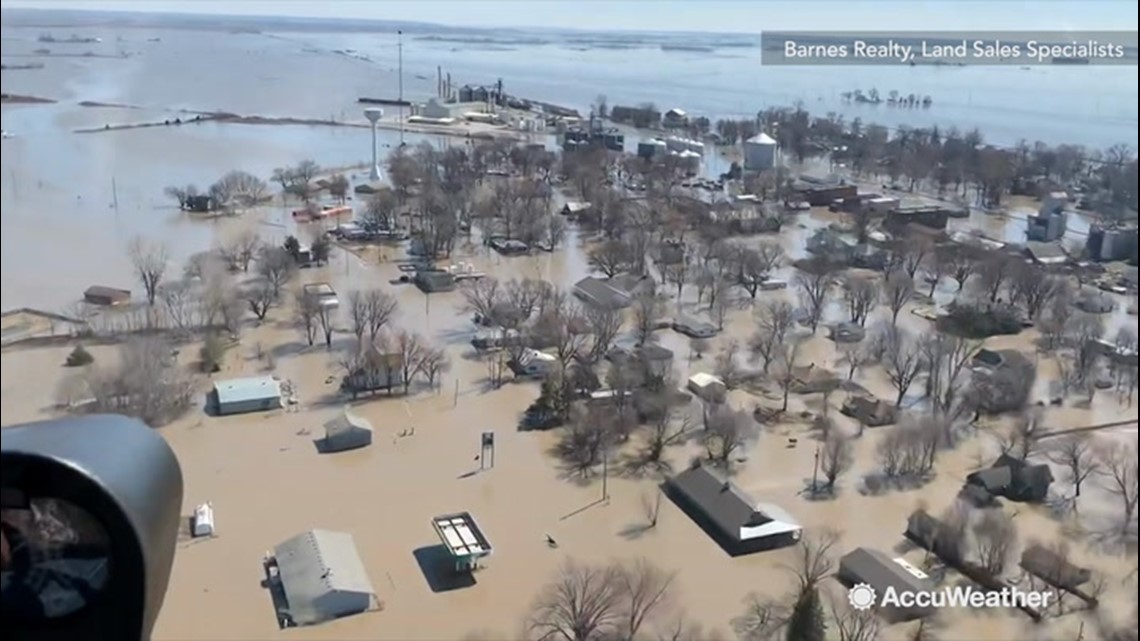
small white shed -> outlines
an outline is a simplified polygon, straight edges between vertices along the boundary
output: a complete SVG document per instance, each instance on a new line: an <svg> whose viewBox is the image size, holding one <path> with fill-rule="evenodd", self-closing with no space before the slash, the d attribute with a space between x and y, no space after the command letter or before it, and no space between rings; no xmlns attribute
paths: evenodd
<svg viewBox="0 0 1140 641"><path fill-rule="evenodd" d="M194 511L191 524L192 534L194 538L213 536L215 533L214 511L211 503L207 502L197 506Z"/></svg>
<svg viewBox="0 0 1140 641"><path fill-rule="evenodd" d="M710 402L719 402L723 400L727 392L727 388L724 382L718 377L708 373L701 372L692 375L688 380L687 387L692 393L703 400Z"/></svg>

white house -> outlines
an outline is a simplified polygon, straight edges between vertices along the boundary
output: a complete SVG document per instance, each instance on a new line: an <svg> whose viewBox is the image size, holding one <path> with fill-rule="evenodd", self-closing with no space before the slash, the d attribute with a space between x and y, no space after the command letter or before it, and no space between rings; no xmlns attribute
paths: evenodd
<svg viewBox="0 0 1140 641"><path fill-rule="evenodd" d="M688 390L701 399L710 402L719 402L723 400L727 390L725 383L718 377L709 373L699 372L689 377L687 384Z"/></svg>

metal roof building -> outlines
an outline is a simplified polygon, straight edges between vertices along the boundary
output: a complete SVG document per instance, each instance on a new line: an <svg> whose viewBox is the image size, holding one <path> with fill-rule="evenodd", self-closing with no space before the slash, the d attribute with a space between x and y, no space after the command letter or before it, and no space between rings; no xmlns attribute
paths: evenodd
<svg viewBox="0 0 1140 641"><path fill-rule="evenodd" d="M933 584L925 574L901 560L896 560L876 549L861 547L853 550L840 559L838 574L839 579L847 585L865 584L873 588L880 597L890 589L897 593L906 592L916 593L934 590ZM879 611L880 615L893 622L925 617L934 611L929 607L920 607L884 606Z"/></svg>
<svg viewBox="0 0 1140 641"><path fill-rule="evenodd" d="M325 437L317 444L322 453L339 452L371 445L373 437L373 429L369 421L346 410L338 416L325 424Z"/></svg>
<svg viewBox="0 0 1140 641"><path fill-rule="evenodd" d="M218 415L226 415L275 409L282 407L280 382L271 376L262 376L215 381L213 390L214 402Z"/></svg>
<svg viewBox="0 0 1140 641"><path fill-rule="evenodd" d="M308 625L366 611L372 607L375 593L357 551L352 535L344 532L314 529L287 540L275 548L273 560L277 568L277 577L285 597L285 613L294 625Z"/></svg>
<svg viewBox="0 0 1140 641"><path fill-rule="evenodd" d="M666 490L674 502L696 522L731 555L745 554L792 544L801 537L802 528L791 515L778 506L766 503L758 503L742 490L705 466L699 464L667 480Z"/></svg>

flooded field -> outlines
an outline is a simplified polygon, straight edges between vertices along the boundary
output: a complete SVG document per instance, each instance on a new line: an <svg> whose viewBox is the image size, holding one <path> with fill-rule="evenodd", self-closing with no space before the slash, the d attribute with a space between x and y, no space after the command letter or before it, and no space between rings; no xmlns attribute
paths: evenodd
<svg viewBox="0 0 1140 641"><path fill-rule="evenodd" d="M196 639L457 639L474 632L493 638L516 638L534 596L568 557L588 561L644 557L677 574L676 611L726 637L750 593L778 596L787 590L795 549L731 558L671 501L662 501L659 523L647 528L643 502L657 492L658 476L629 475L617 453L604 481L567 474L551 453L559 433L518 431L519 418L540 391L536 382L510 381L496 389L469 344L476 330L460 292L425 295L410 285L392 286L402 249L352 253L335 247L328 265L300 270L301 283L328 282L341 294L382 286L400 301L393 327L413 331L446 351L452 365L436 389L356 400L352 410L376 427L373 446L336 455L319 455L313 442L347 402L337 393L351 339L342 322L331 347L307 345L288 308L274 309L262 323L250 322L214 380L272 372L296 389L297 406L262 414L215 418L199 407L160 431L177 453L186 482L183 513L208 500L215 507L219 537L180 543L169 590L154 636L157 641ZM2 306L65 309L92 283L137 289L124 248L137 234L169 244L173 265L244 229L275 245L297 231L287 212L296 204L277 202L234 219L192 220L162 194L165 185L208 184L231 168L263 175L307 157L326 167L363 166L368 154L368 130L326 127L193 124L80 135L72 129L164 119L180 108L327 118L354 118L356 96L391 89L393 70L345 56L302 53L294 41L249 35L229 35L221 47L204 47L181 75L168 71L185 59L192 32L164 33L162 43L129 42L140 57L53 60L43 70L3 75L4 91L61 99L51 105L4 105L4 128L21 134L2 143ZM962 445L939 456L934 480L919 489L874 495L858 492L861 477L876 470L875 450L889 428L869 429L855 440L854 464L834 500L810 500L805 492L819 456L810 418L825 411L820 394L792 395L787 410L734 462L735 482L761 500L784 506L810 532L841 529L840 552L867 545L922 565L924 555L902 543L907 515L923 505L936 515L952 502L967 475L993 459L999 451L985 421ZM260 562L266 550L311 527L351 531L383 610L314 627L279 631ZM0 362L3 425L53 416L70 345L5 349ZM436 515L469 510L479 521L496 550L470 588L442 590L424 552L439 543L430 523ZM566 290L589 272L582 236L572 228L563 248L551 253L508 258L493 253L474 236L451 257L500 278L540 278ZM1080 614L1035 624L1018 612L952 613L940 617L945 639L1077 639ZM704 358L693 358L689 340L668 329L658 332L659 343L673 351L677 379L712 370L712 355L731 341L746 341L757 326L749 302L740 300ZM1052 431L1137 418L1137 410L1104 391L1088 405L1044 408L1042 424ZM1072 533L1076 558L1106 576L1109 587L1134 586L1135 552L1093 549ZM1062 539L1065 529L1046 506L1015 506L1021 541ZM819 209L796 216L778 237L790 258L802 258L807 237L840 217ZM1046 399L1056 366L1033 349L1034 330L988 340L986 346L1032 353L1040 366L1032 401ZM803 342L801 362L844 372L842 356L823 328ZM952 222L952 228L979 228L992 238L1019 239L1024 222L980 215ZM729 405L747 412L780 406L779 391L763 387L731 391ZM1096 485L1080 497L1083 518L1108 521L1118 509L1118 499ZM881 399L895 394L880 366L858 373L856 381ZM242 80L219 89L209 74L231 66L235 51L243 53ZM669 471L681 471L702 449L690 442L668 449ZM1116 297L1106 333L1138 323L1125 310L1134 297ZM839 431L855 436L859 426L837 411L845 396L838 392L825 401ZM904 307L898 323L916 335L929 334L933 325L912 312L917 302ZM488 430L496 435L495 466L480 470L480 436ZM1117 593L1101 609L1123 620L1135 604ZM77 107L77 100L105 100L143 106L138 110ZM466 144L462 139L407 133L407 143ZM694 286L668 312L699 312ZM943 278L932 301L940 305L955 297L955 283ZM1096 435L1135 445L1134 425ZM115 347L92 345L95 363L114 362ZM835 302L825 310L824 325L845 320L845 311ZM904 639L914 625L888 627L882 639ZM764 291L756 300L793 299L793 291ZM385 153L400 143L398 132L382 131ZM179 355L189 365L200 345L187 344ZM879 306L869 322L889 321L890 312ZM617 342L632 345L628 324ZM903 405L919 401L918 383ZM773 275L790 279L791 266Z"/></svg>

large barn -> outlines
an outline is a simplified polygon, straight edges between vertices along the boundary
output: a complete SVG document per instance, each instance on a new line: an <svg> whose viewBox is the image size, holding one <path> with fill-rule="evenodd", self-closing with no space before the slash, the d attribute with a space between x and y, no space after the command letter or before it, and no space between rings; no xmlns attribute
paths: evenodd
<svg viewBox="0 0 1140 641"><path fill-rule="evenodd" d="M218 416L277 409L282 407L281 383L271 376L260 376L225 380L215 382L213 390L213 398Z"/></svg>
<svg viewBox="0 0 1140 641"><path fill-rule="evenodd" d="M276 547L268 565L271 581L276 574L276 580L284 597L281 614L288 624L298 626L309 625L367 611L373 607L375 592L358 554L352 535L344 532L314 529L289 539Z"/></svg>

